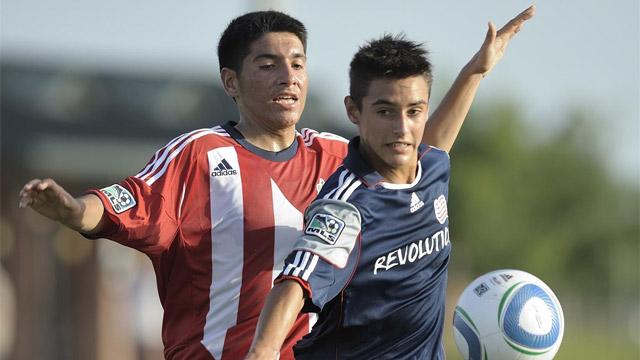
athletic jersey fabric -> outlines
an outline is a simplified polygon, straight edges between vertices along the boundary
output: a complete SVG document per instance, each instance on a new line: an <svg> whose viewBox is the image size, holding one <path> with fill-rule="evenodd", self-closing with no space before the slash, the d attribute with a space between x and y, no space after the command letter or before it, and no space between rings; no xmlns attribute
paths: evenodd
<svg viewBox="0 0 640 360"><path fill-rule="evenodd" d="M105 207L105 231L92 237L108 238L143 252L151 259L156 275L159 294L164 310L162 333L166 359L242 359L248 351L265 298L303 226L303 213L332 172L340 165L347 151L347 141L339 136L303 129L289 148L276 153L262 150L248 143L234 127L234 122L212 128L196 130L179 136L160 149L141 172L107 188L92 190L102 201ZM293 359L291 346L308 332L313 319L304 314L298 318L283 347L281 359Z"/></svg>
<svg viewBox="0 0 640 360"><path fill-rule="evenodd" d="M342 166L331 176L316 199L305 213L306 229L285 261L285 268L275 282L291 279L300 283L305 289L307 297L303 311L319 312L319 318L311 333L293 348L297 359L445 359L442 345L447 269L451 247L449 238L447 204L449 173L449 158L447 153L432 147L420 146L416 180L412 184L402 185L384 183L382 177L370 167L357 151L359 139L355 138L349 145L349 153Z"/></svg>

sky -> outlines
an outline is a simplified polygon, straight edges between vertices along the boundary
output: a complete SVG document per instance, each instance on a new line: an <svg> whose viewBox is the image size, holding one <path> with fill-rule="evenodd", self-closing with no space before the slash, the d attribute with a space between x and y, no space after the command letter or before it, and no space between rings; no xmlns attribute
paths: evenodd
<svg viewBox="0 0 640 360"><path fill-rule="evenodd" d="M342 99L348 92L347 65L359 45L386 32L403 32L411 39L425 43L430 50L435 69L435 94L442 93L451 83L455 75L481 45L489 19L500 26L533 2L520 0L448 1L405 0L392 2L373 0L276 1L258 0L231 1L97 0L3 0L0 6L0 57L49 63L80 69L178 75L218 81L216 46L220 34L231 19L247 11L272 7L285 11L303 21L309 32L308 50L311 93L336 106L329 111L340 121L345 121ZM481 107L509 100L521 107L530 126L541 133L552 132L562 128L571 114L577 111L593 115L594 143L602 149L612 170L623 178L637 181L640 165L640 6L638 0L618 0L607 2L599 0L542 0L536 2L537 13L511 43L504 58L482 84L475 106Z"/></svg>

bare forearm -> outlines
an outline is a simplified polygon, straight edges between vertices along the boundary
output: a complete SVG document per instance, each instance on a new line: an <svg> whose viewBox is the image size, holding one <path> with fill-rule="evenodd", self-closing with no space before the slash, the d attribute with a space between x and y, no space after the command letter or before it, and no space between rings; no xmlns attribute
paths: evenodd
<svg viewBox="0 0 640 360"><path fill-rule="evenodd" d="M77 222L77 226L66 225L77 231L87 234L93 234L99 232L101 220L104 213L104 205L97 195L90 194L75 199L82 203L83 211Z"/></svg>
<svg viewBox="0 0 640 360"><path fill-rule="evenodd" d="M303 305L304 301L302 287L294 281L286 280L275 285L268 296L260 316L251 348L246 360L269 359L277 359L281 348Z"/></svg>
<svg viewBox="0 0 640 360"><path fill-rule="evenodd" d="M535 6L530 6L511 20L499 30L496 31L495 25L490 21L484 42L479 50L465 66L439 106L431 117L427 124L423 138L423 142L440 148L448 152L452 147L471 106L482 78L491 71L503 56L507 45L525 22L533 17L535 13Z"/></svg>
<svg viewBox="0 0 640 360"><path fill-rule="evenodd" d="M452 86L427 123L423 138L423 142L449 152L455 141L472 104L483 76L481 73L474 72L468 63L461 71Z"/></svg>

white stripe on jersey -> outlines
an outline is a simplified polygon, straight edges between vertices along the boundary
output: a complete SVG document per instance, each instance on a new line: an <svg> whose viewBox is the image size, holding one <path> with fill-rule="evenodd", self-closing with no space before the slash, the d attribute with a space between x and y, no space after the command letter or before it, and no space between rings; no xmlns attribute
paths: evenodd
<svg viewBox="0 0 640 360"><path fill-rule="evenodd" d="M309 252L304 252L304 253L300 266L298 267L294 270L292 275L295 276L299 276L300 272L304 270L305 269L307 265L309 260L310 254Z"/></svg>
<svg viewBox="0 0 640 360"><path fill-rule="evenodd" d="M135 177L140 178L146 175L149 170L155 165L157 160L161 157L164 158L166 153L177 143L181 141L186 137L194 132L189 132L191 133L186 133L179 136L173 139L166 145L162 148L157 151L152 159L145 168L135 175ZM198 131L200 130L195 130Z"/></svg>
<svg viewBox="0 0 640 360"><path fill-rule="evenodd" d="M236 325L242 280L244 236L244 226L243 199L241 177L241 170L235 148L232 146L213 149L207 153L210 170L215 168L223 158L237 171L238 175L210 177L210 201L211 223L212 279L209 297L209 309L206 318L202 343L216 360L221 358L227 330Z"/></svg>
<svg viewBox="0 0 640 360"><path fill-rule="evenodd" d="M283 273L285 275L291 275L292 271L297 267L299 266L303 251L296 251L296 254L293 263L288 264L286 268Z"/></svg>
<svg viewBox="0 0 640 360"><path fill-rule="evenodd" d="M340 200L346 201L357 188L361 185L361 181L359 180L357 180L352 183L352 184L343 194L340 198Z"/></svg>
<svg viewBox="0 0 640 360"><path fill-rule="evenodd" d="M355 175L348 170L344 169L341 173L339 178L338 185L324 196L323 199L332 199L346 201L351 195L362 183L360 180L355 177Z"/></svg>
<svg viewBox="0 0 640 360"><path fill-rule="evenodd" d="M308 281L310 275L314 270L317 264L319 256L314 254L312 257L311 262L307 269L304 272L301 277L303 280Z"/></svg>
<svg viewBox="0 0 640 360"><path fill-rule="evenodd" d="M275 228L274 229L274 265L272 273L272 282L279 275L283 268L285 259L290 252L299 236L302 232L304 221L303 214L289 202L275 182L271 180L272 197Z"/></svg>
<svg viewBox="0 0 640 360"><path fill-rule="evenodd" d="M348 174L352 180L355 176L352 174L347 170L343 170L340 175L339 178L338 186L328 193L322 198L326 199L330 199L335 193L340 191L340 189L344 186L345 182L345 178L346 178ZM349 180L351 179L346 179L347 182L351 181Z"/></svg>
<svg viewBox="0 0 640 360"><path fill-rule="evenodd" d="M217 133L209 130L194 134L188 138L180 145L176 149L171 152L164 162L158 162L154 167L151 172L151 173L156 170L156 168L163 164L162 168L154 175L146 180L146 183L150 186L162 176L166 171L168 167L171 162L188 144L194 140L204 136Z"/></svg>
<svg viewBox="0 0 640 360"><path fill-rule="evenodd" d="M135 177L141 178L149 175L149 172L153 172L160 164L166 157L171 150L185 139L199 132L204 131L209 131L212 129L198 129L192 131L188 133L184 133L173 139L164 147L159 150L155 153L154 157L142 171L135 175Z"/></svg>
<svg viewBox="0 0 640 360"><path fill-rule="evenodd" d="M162 174L163 175L172 159L176 157L185 146L192 141L207 134L214 134L222 136L230 136L220 127L218 126L212 129L198 129L181 135L173 139L165 146L157 151L152 159L145 168L134 176L146 181L148 185L152 185ZM156 176L152 177L153 180L145 179L158 170L162 165L160 176L156 172Z"/></svg>
<svg viewBox="0 0 640 360"><path fill-rule="evenodd" d="M219 135L227 137L231 137L230 136L222 126L215 126L215 127L211 129Z"/></svg>
<svg viewBox="0 0 640 360"><path fill-rule="evenodd" d="M313 142L316 137L327 139L335 140L343 142L348 143L349 141L341 136L326 132L322 132L320 133L312 129L307 128L303 128L300 132L301 136L302 135L305 146L310 146Z"/></svg>
<svg viewBox="0 0 640 360"><path fill-rule="evenodd" d="M286 269L283 271L283 275L288 276L295 276L307 281L310 275L314 270L317 264L319 256L306 251L298 250L295 255L294 261L287 265Z"/></svg>

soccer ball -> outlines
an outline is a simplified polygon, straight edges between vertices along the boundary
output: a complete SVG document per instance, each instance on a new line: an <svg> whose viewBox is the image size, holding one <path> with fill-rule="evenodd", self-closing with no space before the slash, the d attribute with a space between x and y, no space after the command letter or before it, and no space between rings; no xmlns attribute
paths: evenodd
<svg viewBox="0 0 640 360"><path fill-rule="evenodd" d="M538 278L528 273L517 270L497 270L481 276L473 281L463 292L458 301L453 318L454 338L458 349L465 360L512 360L516 359L541 360L552 359L560 347L564 330L564 319L560 303L550 288Z"/></svg>

